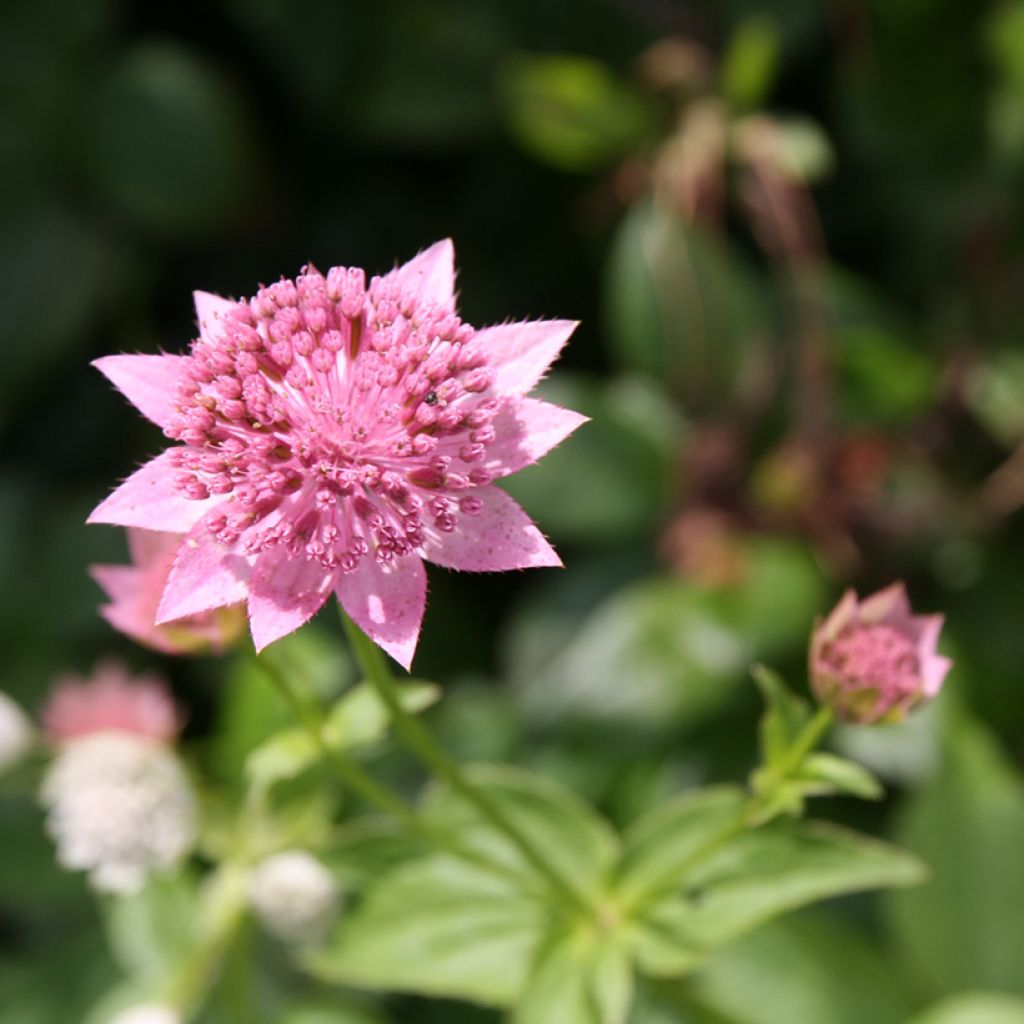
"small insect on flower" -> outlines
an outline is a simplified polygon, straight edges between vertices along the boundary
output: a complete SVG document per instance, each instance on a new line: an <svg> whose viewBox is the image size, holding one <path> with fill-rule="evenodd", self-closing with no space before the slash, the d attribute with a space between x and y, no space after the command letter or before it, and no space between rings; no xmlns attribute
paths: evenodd
<svg viewBox="0 0 1024 1024"><path fill-rule="evenodd" d="M282 279L240 302L196 292L199 335L187 355L121 355L100 359L95 365L175 443L128 479L93 511L89 521L187 534L169 576L158 611L161 623L245 601L257 650L304 624L333 592L352 619L403 666L410 666L419 635L428 590L423 560L461 571L499 571L562 564L536 526L495 481L536 461L586 420L584 416L526 396L542 377L576 326L567 320L512 323L475 330L455 313L453 245L445 240L369 284L359 268L333 267L325 275L309 265L295 280Z"/></svg>
<svg viewBox="0 0 1024 1024"><path fill-rule="evenodd" d="M194 844L196 836L196 801L182 766L170 745L180 729L180 717L163 683L154 677L132 678L121 665L109 661L98 666L91 680L67 679L58 683L42 716L47 735L56 748L56 756L43 781L40 799L48 811L47 827L57 844L59 861L66 869L87 871L93 886L106 892L132 892L142 887L151 872L173 868Z"/></svg>
<svg viewBox="0 0 1024 1024"><path fill-rule="evenodd" d="M834 611L815 628L810 645L809 664L812 687L819 701L833 708L839 721L864 724L902 721L910 710L937 695L953 662L936 651L943 620L942 614L914 616L903 583L896 583L861 601L852 590L846 592Z"/></svg>

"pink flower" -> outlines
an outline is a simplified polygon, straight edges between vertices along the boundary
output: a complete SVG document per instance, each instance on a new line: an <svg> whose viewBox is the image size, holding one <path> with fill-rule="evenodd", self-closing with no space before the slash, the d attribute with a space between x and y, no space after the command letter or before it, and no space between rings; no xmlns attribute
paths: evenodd
<svg viewBox="0 0 1024 1024"><path fill-rule="evenodd" d="M937 653L937 643L944 619L942 615L913 616L903 582L898 582L861 601L849 589L827 619L816 627L811 640L809 661L812 686L819 701L833 707L839 720L865 724L902 720L913 707L937 695L953 662Z"/></svg>
<svg viewBox="0 0 1024 1024"><path fill-rule="evenodd" d="M163 681L158 676L145 674L133 677L122 663L112 659L98 663L91 678L71 676L58 680L41 716L44 728L50 740L59 745L100 732L123 732L167 743L172 742L179 733L182 722L174 702Z"/></svg>
<svg viewBox="0 0 1024 1024"><path fill-rule="evenodd" d="M99 610L111 625L139 643L167 654L188 654L208 651L221 652L236 640L244 627L244 614L241 604L215 609L162 624L156 625L157 611L175 558L184 539L183 535L128 528L127 536L132 565L94 565L90 572L112 601Z"/></svg>
<svg viewBox="0 0 1024 1024"><path fill-rule="evenodd" d="M360 269L335 267L325 275L308 266L295 281L283 279L239 303L197 291L199 334L188 355L125 355L102 358L95 365L176 444L141 468L93 511L89 521L188 534L167 581L157 619L163 623L247 600L252 637L258 650L305 623L334 591L345 610L368 635L406 668L411 664L424 612L427 586L423 559L457 570L490 571L561 565L557 555L520 507L493 482L536 461L586 420L575 413L526 396L550 366L576 325L565 321L516 322L475 331L455 313L453 245L445 240L368 285Z"/></svg>

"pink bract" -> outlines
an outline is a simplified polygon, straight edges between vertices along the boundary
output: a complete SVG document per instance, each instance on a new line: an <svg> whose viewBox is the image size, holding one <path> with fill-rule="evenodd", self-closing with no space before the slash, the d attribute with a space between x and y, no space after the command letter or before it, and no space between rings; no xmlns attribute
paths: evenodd
<svg viewBox="0 0 1024 1024"><path fill-rule="evenodd" d="M334 267L325 276L311 266L238 302L196 292L199 335L188 355L122 355L99 359L96 366L176 444L142 467L95 509L89 521L187 534L162 596L157 621L165 622L247 600L251 632L258 650L307 622L333 591L352 620L403 666L410 667L427 599L424 560L462 571L497 571L562 564L527 514L493 482L534 462L586 421L584 416L526 396L547 370L576 326L567 320L513 323L474 330L455 314L453 246L445 240L368 285L360 269Z"/></svg>
<svg viewBox="0 0 1024 1024"><path fill-rule="evenodd" d="M833 707L839 720L864 724L902 720L911 709L937 695L953 662L936 651L944 617L940 614L914 616L903 583L898 582L861 601L852 590L847 591L832 613L816 627L811 640L809 661L812 686L819 700Z"/></svg>
<svg viewBox="0 0 1024 1024"><path fill-rule="evenodd" d="M174 655L210 652L220 653L237 640L245 625L243 607L239 605L216 609L157 625L157 613L173 563L184 540L184 536L129 528L126 533L132 565L96 565L89 568L91 573L110 599L110 603L101 607L100 612L112 626L141 644L161 652Z"/></svg>
<svg viewBox="0 0 1024 1024"><path fill-rule="evenodd" d="M61 744L100 732L125 732L164 742L172 742L181 729L181 718L166 685L160 677L147 674L132 676L123 664L112 659L97 664L91 677L85 678L70 676L58 680L42 712L43 727L51 741Z"/></svg>

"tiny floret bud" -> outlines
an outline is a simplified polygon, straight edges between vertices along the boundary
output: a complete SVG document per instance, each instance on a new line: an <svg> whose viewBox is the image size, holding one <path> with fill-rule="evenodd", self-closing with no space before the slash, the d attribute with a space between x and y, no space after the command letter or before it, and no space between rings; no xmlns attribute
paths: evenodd
<svg viewBox="0 0 1024 1024"><path fill-rule="evenodd" d="M256 868L251 879L250 898L254 910L268 931L285 941L299 943L315 942L323 937L334 918L340 902L340 895L334 876L319 860L303 850L290 850L269 857Z"/></svg>
<svg viewBox="0 0 1024 1024"><path fill-rule="evenodd" d="M0 691L0 775L14 766L28 753L34 742L34 729L28 717L18 704L4 693Z"/></svg>
<svg viewBox="0 0 1024 1024"><path fill-rule="evenodd" d="M174 1008L160 1003L146 1003L134 1005L120 1012L110 1020L109 1024L183 1024L182 1015Z"/></svg>
<svg viewBox="0 0 1024 1024"><path fill-rule="evenodd" d="M831 707L840 721L864 724L902 721L912 708L937 696L952 662L936 652L944 617L940 614L920 616L913 615L903 583L897 583L861 601L852 590L846 592L834 611L813 630L809 656L811 684L818 701Z"/></svg>

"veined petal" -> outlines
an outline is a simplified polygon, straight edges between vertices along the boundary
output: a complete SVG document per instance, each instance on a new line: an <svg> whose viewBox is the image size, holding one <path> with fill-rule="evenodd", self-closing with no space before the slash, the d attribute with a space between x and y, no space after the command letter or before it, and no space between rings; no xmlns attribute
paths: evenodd
<svg viewBox="0 0 1024 1024"><path fill-rule="evenodd" d="M503 571L515 569L563 565L557 554L523 510L511 497L497 487L484 487L471 492L484 503L477 515L460 514L457 530L448 533L432 531L423 547L424 557L437 564L461 571Z"/></svg>
<svg viewBox="0 0 1024 1024"><path fill-rule="evenodd" d="M88 517L87 523L99 523L185 534L215 504L222 499L214 497L196 501L185 497L174 484L174 476L179 470L173 463L178 448L170 448L145 464L108 496Z"/></svg>
<svg viewBox="0 0 1024 1024"><path fill-rule="evenodd" d="M576 321L552 320L513 323L493 326L478 331L474 337L488 353L490 365L495 372L494 390L500 394L527 394L544 375L578 324Z"/></svg>
<svg viewBox="0 0 1024 1024"><path fill-rule="evenodd" d="M201 338L207 342L211 342L211 332L219 320L226 316L237 304L235 301L210 293L198 290L193 292L198 327Z"/></svg>
<svg viewBox="0 0 1024 1024"><path fill-rule="evenodd" d="M396 282L404 289L414 292L422 302L431 302L449 309L454 308L454 248L451 239L444 239L425 250L406 263L384 276L386 282Z"/></svg>
<svg viewBox="0 0 1024 1024"><path fill-rule="evenodd" d="M201 521L183 541L171 569L157 612L156 621L159 625L213 609L239 603L245 600L248 594L253 561L231 550L218 542Z"/></svg>
<svg viewBox="0 0 1024 1024"><path fill-rule="evenodd" d="M421 559L416 555L408 555L390 563L379 563L369 554L361 559L355 571L342 575L336 587L336 594L346 612L358 626L404 668L409 669L417 644L425 608L427 586L426 573Z"/></svg>
<svg viewBox="0 0 1024 1024"><path fill-rule="evenodd" d="M254 564L249 590L248 606L251 632L257 652L303 625L320 609L332 589L334 575L314 559L290 554L284 546L278 545L260 555Z"/></svg>
<svg viewBox="0 0 1024 1024"><path fill-rule="evenodd" d="M176 385L186 361L183 356L134 354L109 356L98 359L92 363L143 415L162 428L168 427L176 413Z"/></svg>
<svg viewBox="0 0 1024 1024"><path fill-rule="evenodd" d="M492 422L496 437L486 448L486 460L481 464L496 477L508 475L534 463L588 420L586 416L541 400L529 398L506 399Z"/></svg>

